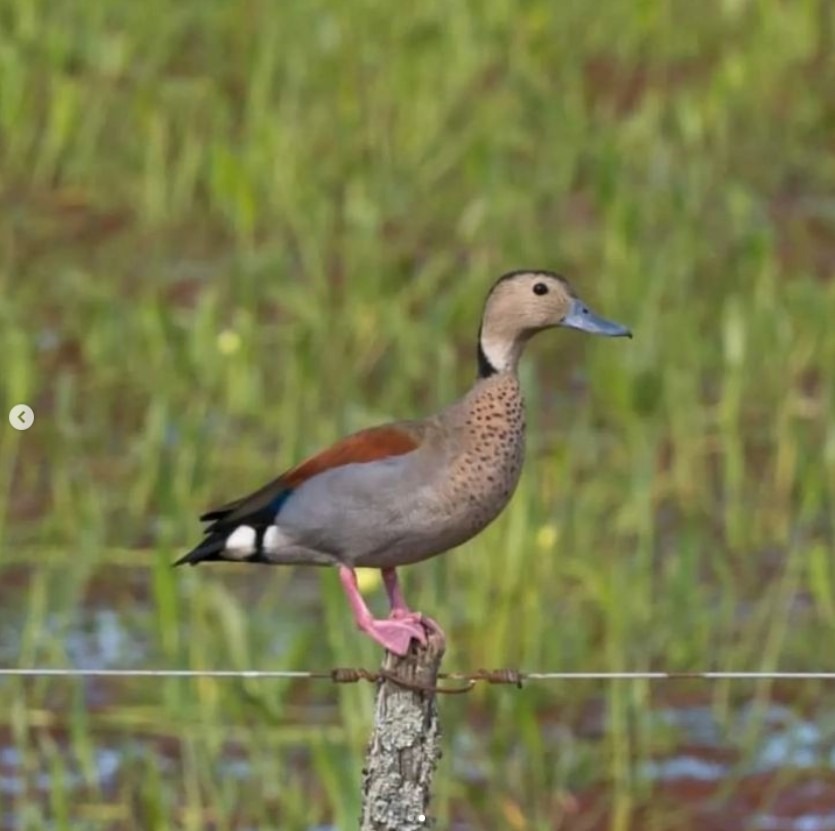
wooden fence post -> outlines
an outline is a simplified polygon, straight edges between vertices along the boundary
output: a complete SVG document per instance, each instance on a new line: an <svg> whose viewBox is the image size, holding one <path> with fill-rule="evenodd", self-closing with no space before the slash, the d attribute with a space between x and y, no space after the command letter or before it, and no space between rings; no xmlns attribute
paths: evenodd
<svg viewBox="0 0 835 831"><path fill-rule="evenodd" d="M435 693L416 689L388 680L378 682L373 732L367 749L363 783L363 801L360 831L424 831L433 824L428 813L433 775L441 754L440 744L441 734ZM402 658L387 652L382 665L384 673L395 676L406 684L433 690L437 684L437 678L444 650L444 637L433 631L427 631L428 641L424 648L413 642L409 654Z"/></svg>

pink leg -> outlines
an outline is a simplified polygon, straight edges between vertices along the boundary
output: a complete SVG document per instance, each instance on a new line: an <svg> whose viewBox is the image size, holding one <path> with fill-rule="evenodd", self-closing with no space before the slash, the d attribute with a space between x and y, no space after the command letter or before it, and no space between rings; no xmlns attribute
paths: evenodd
<svg viewBox="0 0 835 831"><path fill-rule="evenodd" d="M391 610L394 617L410 615L411 611L407 605L401 591L396 571L394 568L386 568L382 570L382 575Z"/></svg>
<svg viewBox="0 0 835 831"><path fill-rule="evenodd" d="M406 603L401 591L395 568L386 568L381 570L391 610L390 617L396 620L406 620L424 625L444 637L443 631L435 621L419 612L412 611Z"/></svg>
<svg viewBox="0 0 835 831"><path fill-rule="evenodd" d="M340 578L358 627L388 650L401 656L407 655L412 638L425 645L426 641L426 634L420 620L409 617L380 620L374 618L364 601L359 591L355 571L342 565L339 569Z"/></svg>

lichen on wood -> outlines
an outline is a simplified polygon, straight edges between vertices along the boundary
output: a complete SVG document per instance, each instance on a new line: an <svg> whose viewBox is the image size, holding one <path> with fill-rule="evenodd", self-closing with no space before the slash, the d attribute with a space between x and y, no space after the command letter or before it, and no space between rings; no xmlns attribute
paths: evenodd
<svg viewBox="0 0 835 831"><path fill-rule="evenodd" d="M411 688L390 680L383 680L378 683L373 731L368 747L364 772L361 831L424 831L432 825L429 810L433 774L441 754L441 734L435 693ZM395 676L407 684L431 689L435 688L444 648L443 636L431 630L426 647L413 643L408 655L402 658L387 652L383 664L383 673Z"/></svg>

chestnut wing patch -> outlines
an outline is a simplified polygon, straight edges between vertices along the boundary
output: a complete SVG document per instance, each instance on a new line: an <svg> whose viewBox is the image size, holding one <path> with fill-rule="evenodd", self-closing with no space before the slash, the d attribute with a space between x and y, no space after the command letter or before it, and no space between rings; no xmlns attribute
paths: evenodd
<svg viewBox="0 0 835 831"><path fill-rule="evenodd" d="M417 448L419 443L414 436L400 428L391 426L368 429L344 438L326 450L308 459L286 472L281 478L291 489L325 471L353 463L365 463L406 454Z"/></svg>
<svg viewBox="0 0 835 831"><path fill-rule="evenodd" d="M329 470L351 464L372 462L406 454L416 449L421 444L416 431L393 425L388 425L367 429L342 439L327 449L295 466L271 482L249 495L204 513L200 519L211 523L205 530L206 536L201 544L175 563L195 563L209 559L225 559L223 554L232 535L243 526L254 530L254 539L252 557L257 559L266 529L272 525L284 502L295 489L310 479Z"/></svg>

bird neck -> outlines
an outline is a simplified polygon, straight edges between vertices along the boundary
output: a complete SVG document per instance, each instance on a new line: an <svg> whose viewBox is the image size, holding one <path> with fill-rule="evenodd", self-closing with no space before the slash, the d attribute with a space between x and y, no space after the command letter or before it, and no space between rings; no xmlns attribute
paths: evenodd
<svg viewBox="0 0 835 831"><path fill-rule="evenodd" d="M477 353L478 367L478 377L483 379L499 373L508 373L516 374L518 363L525 344L526 338L519 336L511 338L503 336L491 335L482 327L479 333Z"/></svg>

